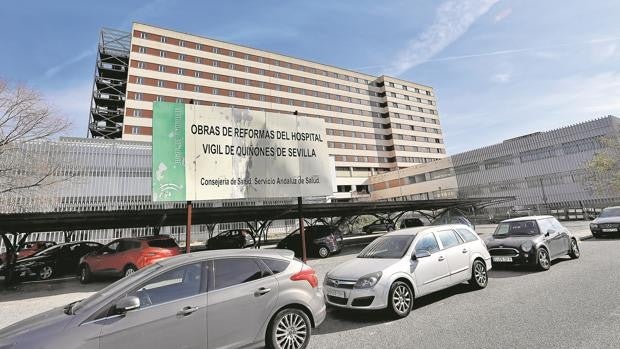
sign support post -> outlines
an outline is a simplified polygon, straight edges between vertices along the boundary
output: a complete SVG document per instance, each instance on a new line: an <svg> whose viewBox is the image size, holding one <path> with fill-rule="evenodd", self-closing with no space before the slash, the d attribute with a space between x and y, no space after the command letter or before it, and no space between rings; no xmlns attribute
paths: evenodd
<svg viewBox="0 0 620 349"><path fill-rule="evenodd" d="M297 198L298 200L299 225L300 233L302 248L302 260L305 264L307 260L306 245L306 240L304 228L304 223L302 207L302 197L300 196Z"/></svg>
<svg viewBox="0 0 620 349"><path fill-rule="evenodd" d="M191 250L190 246L191 236L192 214L192 203L191 201L187 201L187 216L186 237L186 253L190 254Z"/></svg>

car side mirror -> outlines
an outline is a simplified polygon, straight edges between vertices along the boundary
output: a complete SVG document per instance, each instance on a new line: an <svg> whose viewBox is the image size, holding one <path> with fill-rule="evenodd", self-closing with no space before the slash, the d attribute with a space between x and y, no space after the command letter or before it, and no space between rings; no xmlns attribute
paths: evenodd
<svg viewBox="0 0 620 349"><path fill-rule="evenodd" d="M421 258L430 257L431 255L429 251L425 250L419 250L421 251L416 251L412 257L412 260L415 260Z"/></svg>
<svg viewBox="0 0 620 349"><path fill-rule="evenodd" d="M128 296L121 299L116 303L115 307L117 311L117 312L122 314L140 307L140 300L138 297L134 296Z"/></svg>
<svg viewBox="0 0 620 349"><path fill-rule="evenodd" d="M545 235L547 237L551 236L549 235L553 235L557 232L553 229L548 229Z"/></svg>

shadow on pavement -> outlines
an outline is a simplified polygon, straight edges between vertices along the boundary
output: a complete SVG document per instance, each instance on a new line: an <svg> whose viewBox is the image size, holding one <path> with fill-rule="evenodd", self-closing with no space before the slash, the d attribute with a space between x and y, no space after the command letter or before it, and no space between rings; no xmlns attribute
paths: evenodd
<svg viewBox="0 0 620 349"><path fill-rule="evenodd" d="M24 282L16 284L7 289L3 287L0 290L0 303L41 297L45 297L71 293L76 293L95 292L105 287L115 280L102 279L83 286L75 277L64 278L46 281L36 281Z"/></svg>
<svg viewBox="0 0 620 349"><path fill-rule="evenodd" d="M472 286L467 283L462 283L452 287L423 296L419 298L415 299L412 311L422 308L426 306L443 300L456 295L463 294L476 291Z"/></svg>
<svg viewBox="0 0 620 349"><path fill-rule="evenodd" d="M505 278L518 277L527 275L535 273L544 272L539 270L535 266L523 265L503 265L499 266L495 264L492 269L488 272L489 278ZM569 256L555 258L551 263L552 267L558 263L567 262L572 260Z"/></svg>
<svg viewBox="0 0 620 349"><path fill-rule="evenodd" d="M313 331L313 334L328 334L351 330L389 322L394 320L390 318L387 312L379 310L366 311L332 308L328 308L327 316L323 323L318 328Z"/></svg>

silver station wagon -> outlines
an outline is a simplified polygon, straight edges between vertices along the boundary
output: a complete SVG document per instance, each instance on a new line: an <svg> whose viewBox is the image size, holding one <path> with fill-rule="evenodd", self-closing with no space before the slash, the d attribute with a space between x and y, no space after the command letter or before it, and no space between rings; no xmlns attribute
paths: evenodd
<svg viewBox="0 0 620 349"><path fill-rule="evenodd" d="M310 339L312 327L318 326L325 318L325 305L315 270L293 258L293 252L285 250L222 250L187 254L163 260L127 276L85 299L19 322L0 331L0 348L95 348L99 349L118 348L233 348L264 341L268 348L297 349L306 347Z"/></svg>
<svg viewBox="0 0 620 349"><path fill-rule="evenodd" d="M477 288L485 288L488 281L487 270L491 269L491 259L484 243L472 229L464 225L442 225L405 229L392 232L377 239L360 252L357 258L344 263L329 272L324 280L324 291L327 303L331 306L356 309L386 309L396 317L406 317L410 312L415 298L467 281Z"/></svg>

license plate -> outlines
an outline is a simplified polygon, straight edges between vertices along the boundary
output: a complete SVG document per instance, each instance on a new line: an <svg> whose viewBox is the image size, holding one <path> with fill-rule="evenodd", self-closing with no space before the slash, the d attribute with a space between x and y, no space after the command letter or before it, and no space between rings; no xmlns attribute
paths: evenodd
<svg viewBox="0 0 620 349"><path fill-rule="evenodd" d="M345 296L345 292L341 290L339 290L328 288L326 291L327 295L330 296L342 298L346 298Z"/></svg>
<svg viewBox="0 0 620 349"><path fill-rule="evenodd" d="M605 228L601 230L604 232L615 232L619 230L615 228L614 228Z"/></svg>
<svg viewBox="0 0 620 349"><path fill-rule="evenodd" d="M498 256L496 257L492 257L492 261L495 262L512 262L512 257L508 257Z"/></svg>

